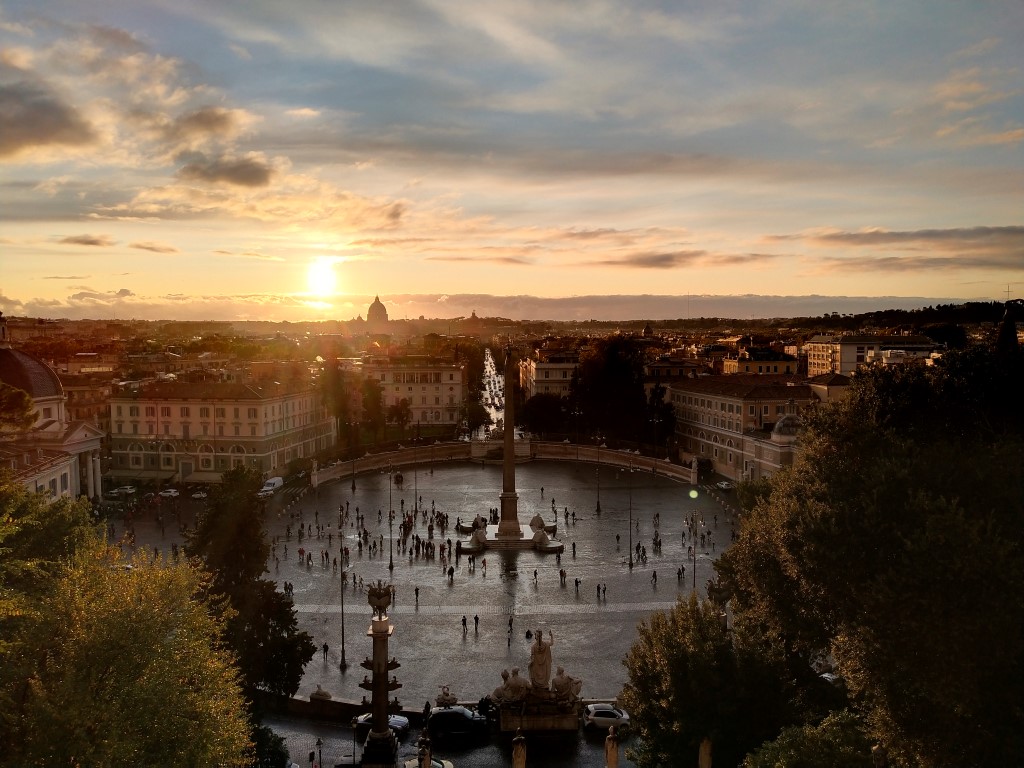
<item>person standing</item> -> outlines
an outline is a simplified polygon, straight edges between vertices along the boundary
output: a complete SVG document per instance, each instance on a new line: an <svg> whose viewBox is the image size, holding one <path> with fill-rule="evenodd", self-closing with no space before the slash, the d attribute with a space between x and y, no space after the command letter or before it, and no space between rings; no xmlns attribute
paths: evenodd
<svg viewBox="0 0 1024 768"><path fill-rule="evenodd" d="M467 624L467 618L464 614L462 617L462 626L464 635L466 634L468 629Z"/></svg>
<svg viewBox="0 0 1024 768"><path fill-rule="evenodd" d="M322 646L323 661L326 662L329 648L328 644L325 641Z"/></svg>
<svg viewBox="0 0 1024 768"><path fill-rule="evenodd" d="M475 614L474 619L474 625L475 633L478 633L479 623L479 616Z"/></svg>

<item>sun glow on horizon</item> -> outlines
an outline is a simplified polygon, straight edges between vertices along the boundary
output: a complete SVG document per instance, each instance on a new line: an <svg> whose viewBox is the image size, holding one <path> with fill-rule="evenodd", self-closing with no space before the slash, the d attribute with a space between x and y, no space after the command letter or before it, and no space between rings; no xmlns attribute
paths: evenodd
<svg viewBox="0 0 1024 768"><path fill-rule="evenodd" d="M310 263L307 274L308 293L320 297L330 296L336 294L337 280L333 260L321 257Z"/></svg>

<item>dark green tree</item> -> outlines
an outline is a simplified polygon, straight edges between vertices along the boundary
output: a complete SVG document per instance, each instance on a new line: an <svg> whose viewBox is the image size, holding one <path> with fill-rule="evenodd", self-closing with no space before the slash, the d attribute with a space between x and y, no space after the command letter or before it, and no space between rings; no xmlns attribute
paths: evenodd
<svg viewBox="0 0 1024 768"><path fill-rule="evenodd" d="M777 768L783 765L787 768L872 768L871 744L865 735L860 721L853 713L843 710L830 715L817 726L791 726L783 730L778 738L764 745L748 756L742 764L742 768Z"/></svg>
<svg viewBox="0 0 1024 768"><path fill-rule="evenodd" d="M574 380L575 387L570 398L582 409L581 421L591 431L599 431L608 437L621 440L638 441L644 436L648 411L643 383L644 353L639 338L617 335L597 340L580 355L579 374Z"/></svg>
<svg viewBox="0 0 1024 768"><path fill-rule="evenodd" d="M0 431L5 429L18 430L24 430L31 426L34 420L34 406L32 398L24 391L0 381Z"/></svg>
<svg viewBox="0 0 1024 768"><path fill-rule="evenodd" d="M768 491L754 494L737 543L720 559L719 572L731 588L736 612L777 641L798 684L807 679L809 659L830 653L871 738L885 746L893 757L914 765L996 766L1015 763L1024 752L1024 713L1019 705L1024 679L1024 448L1019 402L1020 356L1007 360L980 349L946 355L938 366L870 370L856 377L846 400L807 414L802 453L791 470L772 477Z"/></svg>
<svg viewBox="0 0 1024 768"><path fill-rule="evenodd" d="M412 413L409 400L405 398L401 398L398 403L395 403L388 407L387 412L388 421L398 424L401 434L405 434L405 429L412 417Z"/></svg>
<svg viewBox="0 0 1024 768"><path fill-rule="evenodd" d="M518 415L517 421L526 427L529 431L542 436L551 433L561 433L565 431L567 400L557 394L539 393L525 401L522 413Z"/></svg>
<svg viewBox="0 0 1024 768"><path fill-rule="evenodd" d="M375 442L379 434L385 423L384 398L380 382L366 377L362 383L362 421L371 431Z"/></svg>
<svg viewBox="0 0 1024 768"><path fill-rule="evenodd" d="M638 638L623 661L630 676L621 696L631 715L630 725L637 737L629 754L642 768L675 765L696 765L702 741L710 740L715 764L736 765L748 751L777 733L789 711L784 698L784 689L768 658L726 628L718 607L709 601L700 602L693 592L688 599L680 598L675 607L665 613L657 612L638 626Z"/></svg>
<svg viewBox="0 0 1024 768"><path fill-rule="evenodd" d="M255 469L238 467L224 473L221 486L215 488L186 545L186 554L201 561L212 577L210 591L213 596L223 596L227 607L225 640L237 657L244 690L251 701L259 690L291 696L298 688L304 667L316 650L309 634L299 630L293 605L276 587L274 582L263 578L269 553L262 517L262 505L256 495L263 479Z"/></svg>

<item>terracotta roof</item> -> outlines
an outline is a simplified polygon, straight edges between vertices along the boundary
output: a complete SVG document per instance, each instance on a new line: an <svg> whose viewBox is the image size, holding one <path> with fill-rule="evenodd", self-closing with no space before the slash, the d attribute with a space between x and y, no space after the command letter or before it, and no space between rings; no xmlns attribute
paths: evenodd
<svg viewBox="0 0 1024 768"><path fill-rule="evenodd" d="M276 383L248 384L229 382L169 382L161 381L145 385L136 390L123 390L112 395L112 399L153 399L210 401L215 400L251 400L256 401L300 394L313 390L309 388L297 389Z"/></svg>
<svg viewBox="0 0 1024 768"><path fill-rule="evenodd" d="M759 375L748 376L742 375L723 375L702 377L674 382L671 386L673 390L746 399L808 399L814 397L812 390L804 381L802 377L791 376Z"/></svg>

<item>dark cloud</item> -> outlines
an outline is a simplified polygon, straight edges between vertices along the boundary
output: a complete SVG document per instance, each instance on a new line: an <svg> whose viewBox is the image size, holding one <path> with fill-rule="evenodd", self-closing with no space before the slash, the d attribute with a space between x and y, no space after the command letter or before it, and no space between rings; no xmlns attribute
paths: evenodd
<svg viewBox="0 0 1024 768"><path fill-rule="evenodd" d="M94 131L72 106L64 103L43 87L23 81L9 84L0 84L0 157L12 155L26 148L50 145L78 146L92 142L95 137Z"/></svg>
<svg viewBox="0 0 1024 768"><path fill-rule="evenodd" d="M519 265L530 265L534 262L523 257L506 255L507 256L468 256L450 255L448 256L442 256L428 257L424 260L431 261L488 263L493 263Z"/></svg>
<svg viewBox="0 0 1024 768"><path fill-rule="evenodd" d="M104 292L87 289L71 295L67 298L71 302L95 302L108 303L116 300L135 296L136 294L129 289L123 288L115 292L113 291Z"/></svg>
<svg viewBox="0 0 1024 768"><path fill-rule="evenodd" d="M223 136L232 134L238 129L239 125L238 113L221 107L204 107L181 116L171 122L166 129L166 136L169 140L176 141L205 136Z"/></svg>
<svg viewBox="0 0 1024 768"><path fill-rule="evenodd" d="M809 239L822 243L837 243L866 246L889 245L924 245L947 248L960 248L968 244L987 246L1003 244L1016 246L1021 249L1019 253L1024 254L1024 226L1005 226L944 229L928 229L908 231L871 230L860 232L836 232L817 235Z"/></svg>
<svg viewBox="0 0 1024 768"><path fill-rule="evenodd" d="M772 236L769 240L802 240L821 246L846 246L875 249L884 252L877 255L822 259L821 263L833 271L856 271L871 270L891 272L901 272L919 269L934 269L947 270L977 268L982 269L1018 269L1024 266L1024 226L1009 226L893 231L880 229ZM900 251L902 255L892 255L884 251Z"/></svg>
<svg viewBox="0 0 1024 768"><path fill-rule="evenodd" d="M254 158L231 158L223 157L209 158L201 156L179 169L178 176L183 179L214 183L219 182L248 187L260 187L269 185L273 170L264 161Z"/></svg>
<svg viewBox="0 0 1024 768"><path fill-rule="evenodd" d="M759 253L746 253L744 254L723 254L712 257L705 262L710 265L741 265L754 264L776 260L781 256L777 254Z"/></svg>
<svg viewBox="0 0 1024 768"><path fill-rule="evenodd" d="M146 242L137 242L129 243L129 247L163 254L178 253L178 249L170 245L148 241Z"/></svg>
<svg viewBox="0 0 1024 768"><path fill-rule="evenodd" d="M65 237L57 241L63 244L92 246L101 247L111 247L117 242L107 235L98 235L84 234Z"/></svg>
<svg viewBox="0 0 1024 768"><path fill-rule="evenodd" d="M44 276L40 279L47 280L81 280L88 279L92 276L82 276L76 275L64 276L57 275L53 276Z"/></svg>
<svg viewBox="0 0 1024 768"><path fill-rule="evenodd" d="M626 267L648 269L666 269L693 264L696 260L705 255L705 250L692 250L690 251L660 252L647 252L631 254L617 259L607 259L588 262L583 265L587 267L598 266Z"/></svg>

